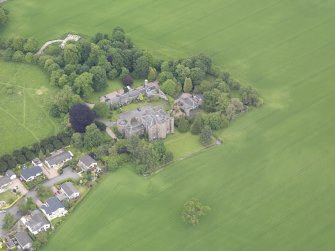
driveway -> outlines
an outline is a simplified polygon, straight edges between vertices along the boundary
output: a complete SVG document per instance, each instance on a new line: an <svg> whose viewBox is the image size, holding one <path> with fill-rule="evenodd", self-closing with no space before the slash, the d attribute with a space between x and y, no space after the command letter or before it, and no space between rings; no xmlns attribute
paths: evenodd
<svg viewBox="0 0 335 251"><path fill-rule="evenodd" d="M71 167L67 167L66 169L65 167L63 174L60 175L52 179L48 180L41 185L43 185L47 187L51 187L55 184L69 178L76 179L80 178L80 174L79 176L75 171L73 171ZM18 210L18 203L12 207L6 210L5 211L10 213L14 215L16 220L19 220L23 215L20 214ZM25 195L21 200L24 200L25 198L32 197L33 201L38 203L39 199L35 190L36 189L31 189L33 190L28 191ZM0 213L0 237L3 233L2 228L4 216L5 216L5 213Z"/></svg>
<svg viewBox="0 0 335 251"><path fill-rule="evenodd" d="M70 179L68 178L74 179L78 179L81 177L74 171L73 171L71 167L66 167L68 168L63 169L63 173L62 174L43 183L43 186L50 187L51 187L57 183L58 183L66 179Z"/></svg>

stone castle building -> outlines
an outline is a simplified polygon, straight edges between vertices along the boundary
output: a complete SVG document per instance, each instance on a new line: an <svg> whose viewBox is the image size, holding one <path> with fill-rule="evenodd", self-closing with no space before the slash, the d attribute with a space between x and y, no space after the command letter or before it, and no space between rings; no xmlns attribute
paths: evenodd
<svg viewBox="0 0 335 251"><path fill-rule="evenodd" d="M149 140L162 139L166 138L168 134L172 134L174 131L174 118L168 114L163 110L161 106L146 106L121 114L120 118L117 122L118 131L122 134L127 138L131 137L133 135L147 135Z"/></svg>

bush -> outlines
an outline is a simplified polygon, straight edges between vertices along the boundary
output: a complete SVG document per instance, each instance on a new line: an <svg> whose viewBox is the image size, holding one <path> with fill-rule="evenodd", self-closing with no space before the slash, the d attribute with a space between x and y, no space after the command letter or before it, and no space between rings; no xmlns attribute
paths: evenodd
<svg viewBox="0 0 335 251"><path fill-rule="evenodd" d="M188 120L184 117L186 116L182 116L179 118L178 125L178 131L182 133L184 133L188 131L190 126Z"/></svg>
<svg viewBox="0 0 335 251"><path fill-rule="evenodd" d="M205 126L202 130L200 136L200 142L202 145L207 146L211 144L213 140L212 137L212 132L210 128L211 127Z"/></svg>

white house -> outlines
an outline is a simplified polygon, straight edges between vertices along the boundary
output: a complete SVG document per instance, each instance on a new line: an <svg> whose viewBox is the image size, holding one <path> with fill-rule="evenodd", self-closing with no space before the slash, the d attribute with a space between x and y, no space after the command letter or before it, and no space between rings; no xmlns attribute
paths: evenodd
<svg viewBox="0 0 335 251"><path fill-rule="evenodd" d="M31 165L43 167L43 163L42 162L39 158L34 158L36 159L33 159L31 163L33 164Z"/></svg>
<svg viewBox="0 0 335 251"><path fill-rule="evenodd" d="M33 167L25 169L24 168L21 172L21 179L27 182L34 180L34 179L43 174L41 167L37 166L33 166Z"/></svg>
<svg viewBox="0 0 335 251"><path fill-rule="evenodd" d="M78 166L84 171L92 170L97 167L97 161L92 158L91 156L87 155L85 155L80 158L78 162Z"/></svg>
<svg viewBox="0 0 335 251"><path fill-rule="evenodd" d="M79 197L80 195L79 191L77 190L71 182L67 182L61 185L61 191L66 195L68 199L75 199Z"/></svg>
<svg viewBox="0 0 335 251"><path fill-rule="evenodd" d="M47 219L44 216L40 211L36 209L30 214L32 215L28 215L21 218L21 222L25 225L32 234L36 235L42 231L47 231L51 226Z"/></svg>
<svg viewBox="0 0 335 251"><path fill-rule="evenodd" d="M41 207L42 212L43 212L49 221L50 221L53 219L60 217L65 216L68 212L63 204L59 199L55 197L52 197L48 199Z"/></svg>
<svg viewBox="0 0 335 251"><path fill-rule="evenodd" d="M54 152L53 152L50 157L46 158L45 160L45 164L50 168L60 168L67 162L73 159L73 155L70 151L66 151L62 149L59 150Z"/></svg>

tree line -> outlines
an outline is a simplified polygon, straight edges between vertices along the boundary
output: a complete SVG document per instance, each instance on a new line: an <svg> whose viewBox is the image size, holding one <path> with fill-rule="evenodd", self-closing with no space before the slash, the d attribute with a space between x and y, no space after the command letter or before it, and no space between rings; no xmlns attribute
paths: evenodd
<svg viewBox="0 0 335 251"><path fill-rule="evenodd" d="M18 164L24 164L31 161L35 158L43 159L44 157L49 155L52 151L57 150L63 147L70 145L71 143L72 130L67 130L62 132L55 136L53 136L43 139L38 143L36 143L28 147L23 147L14 151L10 154L5 154L0 157L0 172L3 173L10 169L15 169Z"/></svg>

